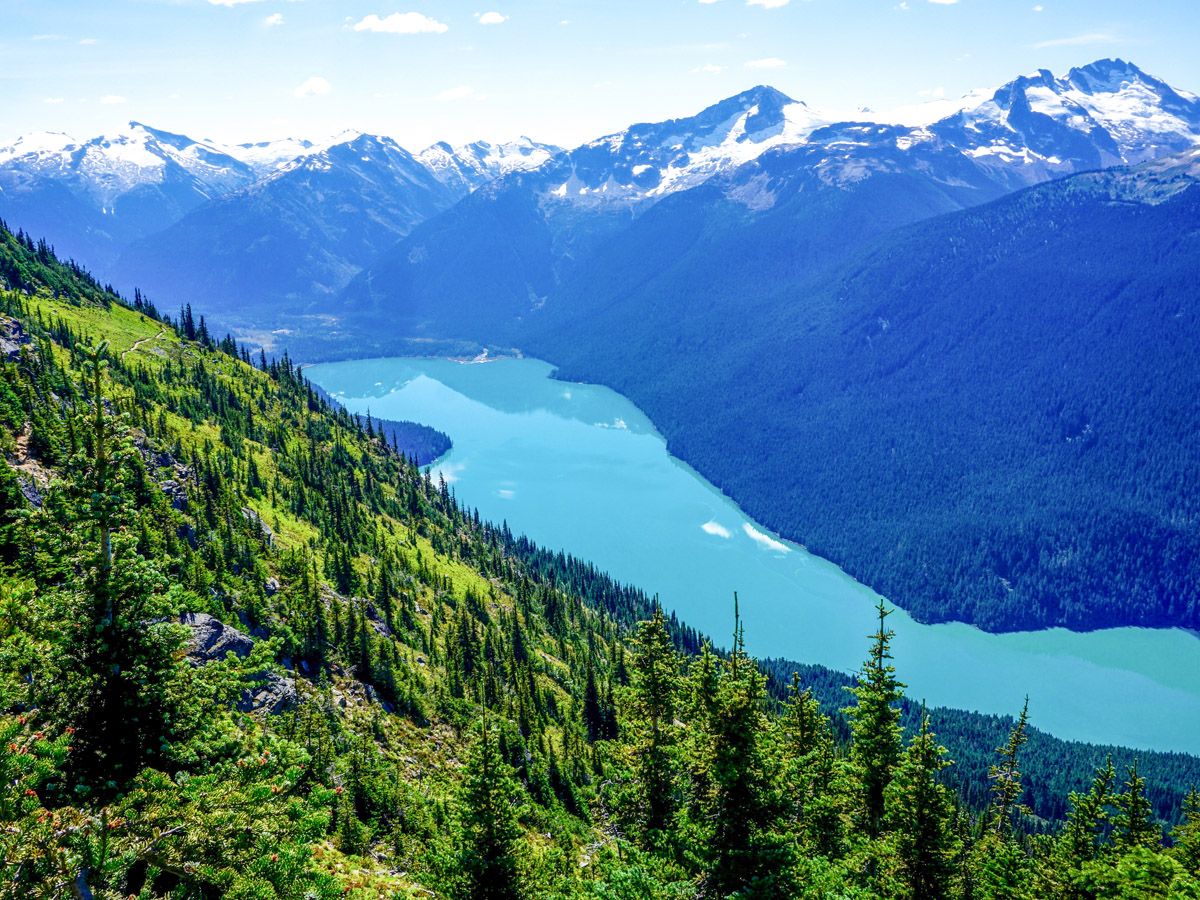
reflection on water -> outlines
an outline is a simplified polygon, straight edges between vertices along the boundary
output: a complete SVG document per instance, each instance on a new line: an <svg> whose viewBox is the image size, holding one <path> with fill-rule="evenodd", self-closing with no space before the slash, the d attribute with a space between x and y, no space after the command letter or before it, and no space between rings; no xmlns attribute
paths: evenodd
<svg viewBox="0 0 1200 900"><path fill-rule="evenodd" d="M734 589L742 599L748 647L754 653L855 670L866 648L876 595L830 563L766 531L686 465L672 458L650 421L631 402L604 387L551 381L549 364L534 360L501 360L478 365L427 359L381 359L312 366L305 373L354 411L421 422L449 433L455 447L436 467L465 504L548 547L566 550L659 597L686 621L720 640L730 631ZM992 636L961 624L921 626L899 610L894 616L896 665L911 694L932 704L1014 714L1028 693L1033 724L1064 737L1149 748L1200 752L1200 639L1181 630L1116 629L1080 634L1059 629Z"/></svg>

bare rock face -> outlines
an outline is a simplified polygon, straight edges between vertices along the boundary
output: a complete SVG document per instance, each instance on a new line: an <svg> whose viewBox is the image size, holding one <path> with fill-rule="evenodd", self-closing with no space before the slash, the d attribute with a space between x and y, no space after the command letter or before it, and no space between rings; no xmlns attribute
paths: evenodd
<svg viewBox="0 0 1200 900"><path fill-rule="evenodd" d="M203 665L209 662L225 659L228 652L232 652L240 658L246 658L250 653L254 644L253 639L240 631L224 624L210 615L203 613L183 613L180 618L181 623L191 630L188 658L193 665Z"/></svg>
<svg viewBox="0 0 1200 900"><path fill-rule="evenodd" d="M16 360L20 358L22 348L32 344L32 339L24 329L18 320L5 316L0 316L0 355L9 360Z"/></svg>
<svg viewBox="0 0 1200 900"><path fill-rule="evenodd" d="M169 499L173 508L179 511L186 511L188 504L188 500L186 488L178 481L171 478L160 483L160 489Z"/></svg>
<svg viewBox="0 0 1200 900"><path fill-rule="evenodd" d="M258 513L249 507L243 507L241 511L246 521L259 530L267 546L273 546L275 537L273 531L261 518Z"/></svg>
<svg viewBox="0 0 1200 900"><path fill-rule="evenodd" d="M43 498L37 482L32 478L26 478L18 475L18 480L22 494L29 503L35 508L40 509L43 504Z"/></svg>
<svg viewBox="0 0 1200 900"><path fill-rule="evenodd" d="M252 637L204 613L185 613L180 616L180 622L190 629L188 660L194 665L199 666L223 659L231 652L244 660L251 652L255 642ZM277 715L295 707L300 700L292 675L265 671L254 676L254 683L242 693L236 708L243 712L264 711L272 715Z"/></svg>
<svg viewBox="0 0 1200 900"><path fill-rule="evenodd" d="M238 704L238 709L243 712L251 712L263 710L272 715L278 715L295 707L299 701L294 678L272 672L265 672L255 677L255 684L243 692Z"/></svg>

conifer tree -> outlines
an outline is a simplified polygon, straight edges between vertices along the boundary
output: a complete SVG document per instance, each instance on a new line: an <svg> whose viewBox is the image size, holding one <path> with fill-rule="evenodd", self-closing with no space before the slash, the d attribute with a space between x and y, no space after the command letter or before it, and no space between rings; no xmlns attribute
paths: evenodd
<svg viewBox="0 0 1200 900"><path fill-rule="evenodd" d="M1145 780L1139 775L1136 758L1128 769L1128 777L1115 801L1116 813L1113 822L1114 845L1119 852L1126 852L1138 847L1156 849L1162 845L1162 830L1154 820L1152 805L1145 795Z"/></svg>
<svg viewBox="0 0 1200 900"><path fill-rule="evenodd" d="M181 670L174 658L180 638L167 627L146 625L163 611L160 593L166 585L161 573L137 553L136 519L129 483L129 470L141 464L118 422L109 414L102 388L107 344L102 344L87 353L86 368L90 405L80 416L79 428L89 446L72 460L63 503L52 503L53 519L42 526L59 533L44 540L45 546L60 546L64 533L73 536L64 548L71 566L87 573L81 592L67 592L62 626L73 638L56 645L57 653L45 662L51 667L46 685L57 690L45 700L62 725L76 731L71 775L80 783L98 786L103 795L119 790L145 763L165 755L175 727L179 707L186 702Z"/></svg>
<svg viewBox="0 0 1200 900"><path fill-rule="evenodd" d="M1113 798L1112 790L1117 776L1110 756L1105 766L1098 769L1087 794L1072 793L1067 821L1057 840L1055 857L1061 870L1076 871L1100 856L1103 850L1111 819L1109 808Z"/></svg>
<svg viewBox="0 0 1200 900"><path fill-rule="evenodd" d="M1193 788L1185 797L1182 810L1182 820L1171 833L1175 858L1194 876L1200 877L1200 792Z"/></svg>
<svg viewBox="0 0 1200 900"><path fill-rule="evenodd" d="M745 653L743 631L735 595L735 625L733 647L718 682L715 710L711 720L709 775L713 787L708 819L713 823L709 849L712 861L708 879L717 896L772 897L781 895L787 872L787 852L775 831L777 810L772 766L767 744L765 680L754 663Z"/></svg>
<svg viewBox="0 0 1200 900"><path fill-rule="evenodd" d="M1027 740L1028 698L1004 746L997 748L998 762L989 768L989 777L992 781L992 829L995 834L1006 835L1011 831L1013 817L1020 809L1019 801L1024 791L1020 767L1020 751Z"/></svg>
<svg viewBox="0 0 1200 900"><path fill-rule="evenodd" d="M878 631L872 635L872 647L854 686L849 689L857 702L846 710L850 719L852 738L850 757L860 784L860 819L867 834L873 838L881 834L884 811L884 794L902 753L902 734L899 722L900 712L898 706L904 684L897 679L891 662L890 643L895 633L886 627L886 618L890 614L881 598L878 604Z"/></svg>
<svg viewBox="0 0 1200 900"><path fill-rule="evenodd" d="M792 818L800 832L798 838L822 856L832 858L839 852L843 830L841 818L840 797L834 740L829 720L820 709L820 705L809 689L801 690L799 674L794 672L790 692L783 714L779 718L780 743L784 761L784 775L792 809Z"/></svg>
<svg viewBox="0 0 1200 900"><path fill-rule="evenodd" d="M640 624L634 642L634 654L631 671L632 689L631 700L634 740L632 750L639 788L639 807L643 812L641 826L649 832L664 832L669 826L677 805L676 765L676 698L679 662L668 631L662 609L656 605L652 618Z"/></svg>
<svg viewBox="0 0 1200 900"><path fill-rule="evenodd" d="M919 731L913 737L886 791L886 824L895 837L894 842L910 896L914 898L933 898L946 896L954 871L954 804L951 792L939 781L939 773L950 764L930 728L928 715L923 714Z"/></svg>
<svg viewBox="0 0 1200 900"><path fill-rule="evenodd" d="M464 881L464 897L473 900L516 900L525 896L521 882L520 859L520 838L521 788L500 750L498 729L485 712L465 762L461 799L462 847L460 858Z"/></svg>

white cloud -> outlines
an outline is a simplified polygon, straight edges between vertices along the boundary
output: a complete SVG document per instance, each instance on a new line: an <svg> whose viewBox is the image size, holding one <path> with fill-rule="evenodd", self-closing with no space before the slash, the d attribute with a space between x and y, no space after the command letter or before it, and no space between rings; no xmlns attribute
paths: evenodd
<svg viewBox="0 0 1200 900"><path fill-rule="evenodd" d="M570 20L564 19L559 22L560 27L565 27L569 25L570 24Z"/></svg>
<svg viewBox="0 0 1200 900"><path fill-rule="evenodd" d="M263 25L268 28L281 26L285 24L285 20L283 14L279 13L275 13L266 17L263 21Z"/></svg>
<svg viewBox="0 0 1200 900"><path fill-rule="evenodd" d="M712 4L718 2L718 0L698 0L699 3L707 5L708 4Z"/></svg>
<svg viewBox="0 0 1200 900"><path fill-rule="evenodd" d="M43 102L47 104L55 105L64 103L65 99L61 97L48 97L44 98Z"/></svg>
<svg viewBox="0 0 1200 900"><path fill-rule="evenodd" d="M713 64L707 64L691 70L696 73L711 74L718 74L722 72L725 67Z"/></svg>
<svg viewBox="0 0 1200 900"><path fill-rule="evenodd" d="M1054 47L1079 46L1116 43L1119 39L1112 33L1092 32L1061 38L1047 40L1036 43L1032 45L1034 49L1041 49Z"/></svg>
<svg viewBox="0 0 1200 900"><path fill-rule="evenodd" d="M748 523L743 523L743 531L749 538L764 548L781 553L789 553L791 549L781 542L758 530L753 527Z"/></svg>
<svg viewBox="0 0 1200 900"><path fill-rule="evenodd" d="M84 38L78 41L79 45L88 46L94 45L98 43L97 39L93 38Z"/></svg>
<svg viewBox="0 0 1200 900"><path fill-rule="evenodd" d="M958 3L958 0L927 0L931 3L937 5L954 5Z"/></svg>
<svg viewBox="0 0 1200 900"><path fill-rule="evenodd" d="M119 105L127 102L125 97L118 95L109 94L101 97L99 102L104 105Z"/></svg>
<svg viewBox="0 0 1200 900"><path fill-rule="evenodd" d="M434 99L440 102L449 102L468 99L476 97L475 91L473 87L465 85L462 85L444 90L435 95Z"/></svg>
<svg viewBox="0 0 1200 900"><path fill-rule="evenodd" d="M1032 6L1032 10L1036 13L1040 13L1044 11L1044 6L1040 4Z"/></svg>
<svg viewBox="0 0 1200 900"><path fill-rule="evenodd" d="M397 12L382 18L375 14L369 14L353 26L353 30L380 33L403 34L444 33L448 30L448 25L417 12Z"/></svg>
<svg viewBox="0 0 1200 900"><path fill-rule="evenodd" d="M906 12L910 10L907 0L900 0L895 9Z"/></svg>
<svg viewBox="0 0 1200 900"><path fill-rule="evenodd" d="M478 16L478 23L481 25L497 25L507 21L508 17L496 11L489 11Z"/></svg>
<svg viewBox="0 0 1200 900"><path fill-rule="evenodd" d="M257 2L261 2L261 0L207 0L212 5L227 7L231 7L248 3Z"/></svg>
<svg viewBox="0 0 1200 900"><path fill-rule="evenodd" d="M747 0L747 6L758 6L767 9L779 8L787 5L791 0Z"/></svg>
<svg viewBox="0 0 1200 900"><path fill-rule="evenodd" d="M323 77L314 75L307 79L295 88L294 92L294 96L301 99L316 96L322 96L327 95L331 92L332 87L329 81Z"/></svg>
<svg viewBox="0 0 1200 900"><path fill-rule="evenodd" d="M753 69L773 69L785 67L787 65L786 61L776 57L769 57L767 58L757 59L748 61L744 64L746 68Z"/></svg>
<svg viewBox="0 0 1200 900"><path fill-rule="evenodd" d="M732 538L732 532L728 529L714 520L710 520L699 527L707 534L725 539Z"/></svg>

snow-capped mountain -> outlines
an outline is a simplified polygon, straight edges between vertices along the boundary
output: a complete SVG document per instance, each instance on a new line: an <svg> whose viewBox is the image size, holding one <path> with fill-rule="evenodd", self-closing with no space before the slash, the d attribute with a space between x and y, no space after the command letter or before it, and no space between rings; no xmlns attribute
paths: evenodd
<svg viewBox="0 0 1200 900"><path fill-rule="evenodd" d="M636 124L623 131L594 140L553 159L537 171L543 194L579 206L601 206L653 200L701 184L714 176L752 160L773 147L802 143L827 120L802 102L795 101L771 87L758 86L709 107L694 116L650 124Z"/></svg>
<svg viewBox="0 0 1200 900"><path fill-rule="evenodd" d="M20 138L8 147L0 147L0 174L8 190L41 179L53 179L60 185L68 185L89 197L106 210L110 210L118 197L139 187L173 182L190 187L203 196L216 196L247 184L256 179L254 168L217 144L154 129L137 122L130 122L127 129L79 142L66 134L42 133Z"/></svg>
<svg viewBox="0 0 1200 900"><path fill-rule="evenodd" d="M535 170L508 174L480 188L445 213L423 224L347 287L340 306L345 315L377 316L393 323L402 314L410 330L442 336L521 341L521 330L534 318L583 315L602 292L596 285L647 292L639 302L657 304L665 296L693 300L744 289L746 281L761 278L763 292L782 279L825 265L853 246L915 221L994 200L1009 192L1056 177L1178 153L1200 144L1200 101L1121 60L1101 60L1058 77L1046 72L1019 78L995 91L970 94L959 110L928 125L833 120L769 87L757 87L716 104L691 117L631 127L555 156ZM691 305L677 313L681 319L696 313Z"/></svg>
<svg viewBox="0 0 1200 900"><path fill-rule="evenodd" d="M519 140L494 144L482 141L455 147L445 142L439 142L423 150L417 157L442 183L464 195L493 179L515 172L528 171L537 168L562 151L560 147L536 142L523 135Z"/></svg>
<svg viewBox="0 0 1200 900"><path fill-rule="evenodd" d="M254 183L194 209L174 223L129 247L114 266L115 277L122 284L137 284L155 296L171 296L178 301L199 304L228 324L284 310L295 311L340 289L357 272L416 225L451 205L460 195L436 179L423 164L389 137L347 132L324 148L314 147Z"/></svg>
<svg viewBox="0 0 1200 900"><path fill-rule="evenodd" d="M1071 70L1061 79L1046 70L1023 76L999 88L990 98L911 134L912 143L938 139L951 143L999 180L1015 188L1083 170L1135 163L1179 152L1200 143L1200 98L1174 88L1121 59L1104 59Z"/></svg>
<svg viewBox="0 0 1200 900"><path fill-rule="evenodd" d="M250 185L288 161L315 148L307 141L279 141L230 147L130 122L123 130L81 141L63 133L41 133L25 136L0 149L0 215L31 232L47 236L63 253L87 260L104 275L108 265L127 244L165 228L198 207Z"/></svg>
<svg viewBox="0 0 1200 900"><path fill-rule="evenodd" d="M322 144L302 139L286 138L273 141L239 144L228 148L228 153L252 168L258 177L263 177L291 161L310 154L330 145L333 141Z"/></svg>

